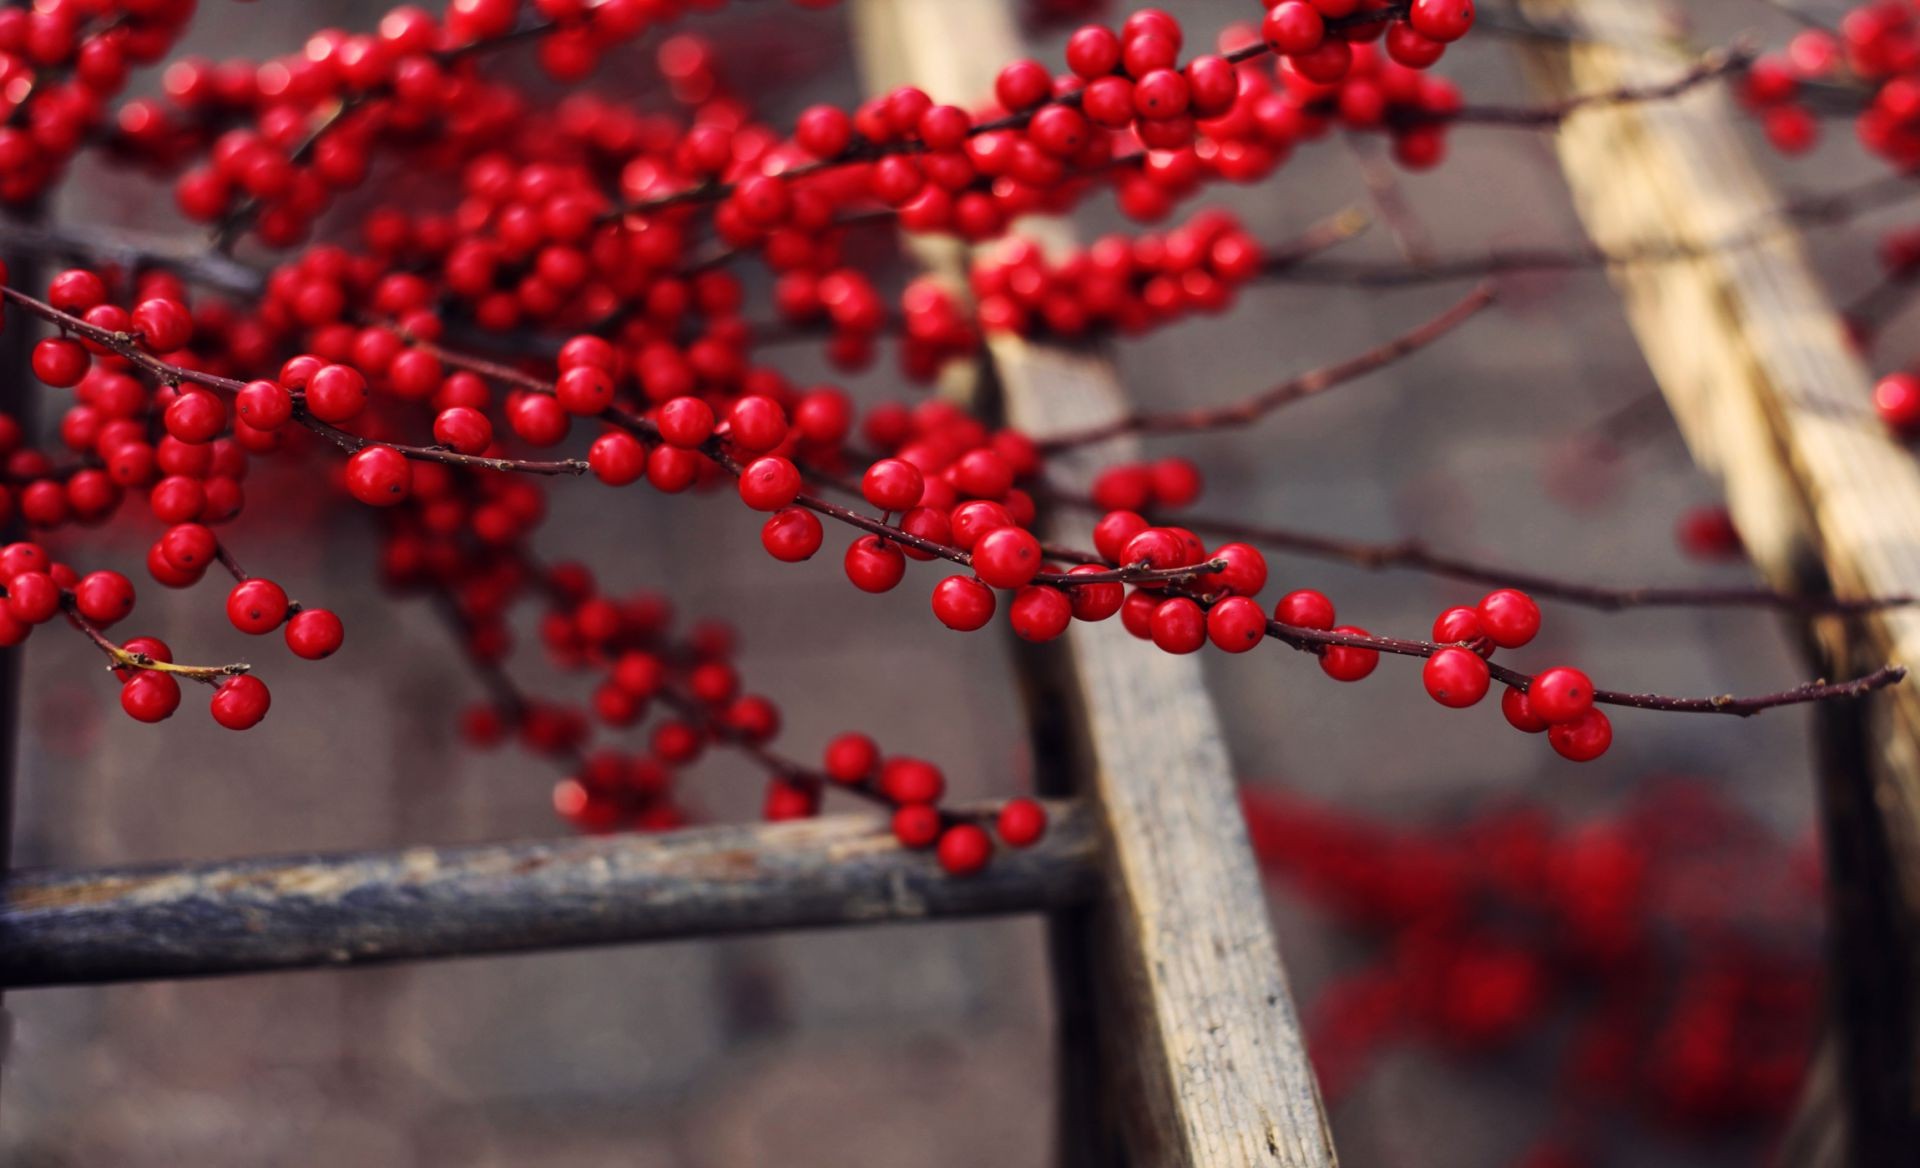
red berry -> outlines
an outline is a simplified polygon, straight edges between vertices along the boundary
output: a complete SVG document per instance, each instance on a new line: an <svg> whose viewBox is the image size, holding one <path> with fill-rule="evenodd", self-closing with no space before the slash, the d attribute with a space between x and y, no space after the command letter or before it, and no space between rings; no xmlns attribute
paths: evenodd
<svg viewBox="0 0 1920 1168"><path fill-rule="evenodd" d="M434 420L433 431L435 441L461 454L482 455L493 442L493 430L491 422L480 410L465 406L452 406L439 412Z"/></svg>
<svg viewBox="0 0 1920 1168"><path fill-rule="evenodd" d="M811 511L798 507L786 507L772 514L763 526L761 536L763 547L776 559L790 563L808 560L818 551L823 541L824 535L821 522Z"/></svg>
<svg viewBox="0 0 1920 1168"><path fill-rule="evenodd" d="M1910 435L1920 431L1920 377L1906 373L1893 373L1882 378L1873 389L1873 403L1883 421L1890 427L1904 435Z"/></svg>
<svg viewBox="0 0 1920 1168"><path fill-rule="evenodd" d="M29 625L42 623L50 619L59 611L61 594L59 586L49 574L35 571L16 574L7 581L5 604L8 614L16 620Z"/></svg>
<svg viewBox="0 0 1920 1168"><path fill-rule="evenodd" d="M231 623L242 632L254 635L262 635L278 628L285 618L289 604L286 594L282 588L271 580L255 578L238 582L228 595L226 606L227 614Z"/></svg>
<svg viewBox="0 0 1920 1168"><path fill-rule="evenodd" d="M1573 720L1553 724L1548 729L1548 740L1553 749L1563 757L1576 762L1590 761L1605 753L1612 741L1611 722L1603 711L1591 708Z"/></svg>
<svg viewBox="0 0 1920 1168"><path fill-rule="evenodd" d="M785 412L777 402L765 396L750 395L733 402L728 414L730 428L729 437L734 445L746 452L757 453L768 451L779 445L786 437L788 426Z"/></svg>
<svg viewBox="0 0 1920 1168"><path fill-rule="evenodd" d="M1325 38L1326 33L1323 15L1313 5L1303 0L1285 0L1268 10L1262 24L1262 35L1267 44L1278 54L1296 54L1308 52L1318 47Z"/></svg>
<svg viewBox="0 0 1920 1168"><path fill-rule="evenodd" d="M1442 649L1427 660L1423 670L1423 682L1428 693L1436 702L1451 708L1465 708L1474 705L1487 694L1490 684L1489 667L1484 659L1470 650L1456 647Z"/></svg>
<svg viewBox="0 0 1920 1168"><path fill-rule="evenodd" d="M1509 686L1504 689L1501 701L1502 713L1511 726L1525 733L1539 733L1547 730L1549 724L1533 712L1526 692L1514 686Z"/></svg>
<svg viewBox="0 0 1920 1168"><path fill-rule="evenodd" d="M996 607L994 592L978 580L971 577L955 575L943 579L932 592L932 608L937 618L949 628L961 631L973 631L985 626L991 619Z"/></svg>
<svg viewBox="0 0 1920 1168"><path fill-rule="evenodd" d="M1458 39L1471 29L1474 19L1474 0L1414 0L1409 10L1407 19L1414 29L1424 36L1444 44Z"/></svg>
<svg viewBox="0 0 1920 1168"><path fill-rule="evenodd" d="M1555 667L1543 671L1534 677L1527 690L1529 706L1535 716L1551 724L1570 722L1581 717L1593 706L1594 692L1592 682L1582 671L1567 667Z"/></svg>
<svg viewBox="0 0 1920 1168"><path fill-rule="evenodd" d="M898 546L876 536L868 535L855 540L849 547L844 559L844 569L849 579L857 588L870 593L882 593L890 590L899 584L905 574L905 559Z"/></svg>
<svg viewBox="0 0 1920 1168"><path fill-rule="evenodd" d="M1327 645L1320 658L1321 669L1331 678L1345 682L1355 682L1368 676L1378 666L1379 652L1371 648L1341 645ZM1368 636L1366 630L1355 626L1339 626L1331 631L1356 636Z"/></svg>
<svg viewBox="0 0 1920 1168"><path fill-rule="evenodd" d="M134 607L136 598L132 584L123 574L109 570L92 571L73 587L74 602L83 617L102 628L110 626L130 614Z"/></svg>
<svg viewBox="0 0 1920 1168"><path fill-rule="evenodd" d="M1125 599L1125 586L1112 580L1095 583L1072 586L1068 589L1073 618L1090 622L1106 620L1119 611ZM1109 571L1103 565L1081 564L1069 570L1068 575L1093 575Z"/></svg>
<svg viewBox="0 0 1920 1168"><path fill-rule="evenodd" d="M1010 624L1018 636L1025 640L1038 643L1053 640L1064 633L1073 616L1071 601L1059 589L1043 585L1028 585L1019 589L1009 609Z"/></svg>
<svg viewBox="0 0 1920 1168"><path fill-rule="evenodd" d="M715 425L715 416L711 407L703 400L690 396L680 396L667 401L659 410L657 424L663 439L674 446L690 449L698 447L711 436Z"/></svg>
<svg viewBox="0 0 1920 1168"><path fill-rule="evenodd" d="M1267 617L1259 603L1246 596L1231 596L1216 603L1207 613L1207 635L1216 647L1230 653L1246 652L1256 646L1265 636Z"/></svg>
<svg viewBox="0 0 1920 1168"><path fill-rule="evenodd" d="M613 430L598 437L589 449L588 464L593 474L603 482L611 486L625 486L644 478L647 469L649 452L641 441L625 431Z"/></svg>
<svg viewBox="0 0 1920 1168"><path fill-rule="evenodd" d="M1153 610L1150 627L1153 642L1166 653L1187 654L1198 650L1207 640L1208 627L1206 614L1195 601L1184 597L1176 597L1162 600Z"/></svg>
<svg viewBox="0 0 1920 1168"><path fill-rule="evenodd" d="M309 608L296 613L286 625L285 638L290 650L302 659L317 660L330 656L340 648L344 640L344 627L337 615L327 609Z"/></svg>
<svg viewBox="0 0 1920 1168"><path fill-rule="evenodd" d="M259 723L267 714L270 704L270 694L266 685L252 675L240 675L228 679L219 686L211 701L211 711L214 718L220 725L233 730L245 730Z"/></svg>
<svg viewBox="0 0 1920 1168"><path fill-rule="evenodd" d="M1284 625L1325 631L1334 628L1335 610L1333 603L1323 593L1313 590L1298 590L1285 595L1277 604L1275 610L1275 619Z"/></svg>
<svg viewBox="0 0 1920 1168"><path fill-rule="evenodd" d="M90 366L90 358L79 342L63 337L43 339L35 345L30 358L35 377L53 388L71 388L79 384Z"/></svg>
<svg viewBox="0 0 1920 1168"><path fill-rule="evenodd" d="M889 512L903 512L918 505L924 492L924 480L919 468L903 460L890 458L877 461L869 467L862 479L862 492L869 504Z"/></svg>
<svg viewBox="0 0 1920 1168"><path fill-rule="evenodd" d="M931 804L939 801L945 789L944 776L938 768L923 760L906 757L887 759L880 769L879 786L882 793L895 803L908 804L912 803Z"/></svg>
<svg viewBox="0 0 1920 1168"><path fill-rule="evenodd" d="M1033 799L1017 798L1005 802L996 818L996 831L1003 843L1014 848L1028 847L1040 840L1045 832L1048 823L1045 808Z"/></svg>
<svg viewBox="0 0 1920 1168"><path fill-rule="evenodd" d="M1501 589L1487 595L1478 606L1480 621L1487 635L1501 648L1518 648L1530 642L1538 633L1541 623L1541 615L1537 604L1526 594L1514 589Z"/></svg>
<svg viewBox="0 0 1920 1168"><path fill-rule="evenodd" d="M936 852L939 864L950 875L965 876L977 873L986 867L991 858L992 850L991 840L983 829L971 823L960 823L947 828L940 836Z"/></svg>
<svg viewBox="0 0 1920 1168"><path fill-rule="evenodd" d="M879 762L879 749L870 737L858 733L846 733L832 740L825 750L823 766L830 778L843 784L856 784L864 781L872 775Z"/></svg>
<svg viewBox="0 0 1920 1168"><path fill-rule="evenodd" d="M135 330L141 334L145 347L155 353L170 353L184 348L191 339L193 331L193 321L184 306L174 300L155 298L140 302L133 311L131 320Z"/></svg>
<svg viewBox="0 0 1920 1168"><path fill-rule="evenodd" d="M1006 526L988 532L979 538L972 551L972 566L980 580L991 587L1012 589L1028 584L1040 569L1043 561L1041 545L1031 532L1017 526Z"/></svg>
<svg viewBox="0 0 1920 1168"><path fill-rule="evenodd" d="M333 364L324 366L313 373L306 384L305 399L308 412L322 421L335 424L351 420L364 411L368 398L367 381L358 370L346 365Z"/></svg>
<svg viewBox="0 0 1920 1168"><path fill-rule="evenodd" d="M257 429L274 430L291 420L293 405L291 394L284 388L272 381L257 380L247 383L236 396L235 411L240 419Z"/></svg>
<svg viewBox="0 0 1920 1168"><path fill-rule="evenodd" d="M931 847L941 836L942 821L938 810L923 803L899 807L892 816L891 827L897 841L904 847L915 849Z"/></svg>
<svg viewBox="0 0 1920 1168"><path fill-rule="evenodd" d="M1443 611L1435 620L1432 631L1432 639L1439 644L1448 644L1472 642L1487 636L1478 609L1457 606Z"/></svg>
<svg viewBox="0 0 1920 1168"><path fill-rule="evenodd" d="M383 445L370 445L351 457L346 465L346 484L349 491L360 502L373 506L393 506L405 500L411 490L413 474L409 461L398 451Z"/></svg>
<svg viewBox="0 0 1920 1168"><path fill-rule="evenodd" d="M138 721L152 723L163 721L174 713L181 701L181 691L178 683L170 674L142 668L123 684L120 699L123 710Z"/></svg>
<svg viewBox="0 0 1920 1168"><path fill-rule="evenodd" d="M579 365L562 372L556 382L554 396L564 410L577 416L593 416L599 414L612 404L614 393L614 382L609 372L592 365Z"/></svg>

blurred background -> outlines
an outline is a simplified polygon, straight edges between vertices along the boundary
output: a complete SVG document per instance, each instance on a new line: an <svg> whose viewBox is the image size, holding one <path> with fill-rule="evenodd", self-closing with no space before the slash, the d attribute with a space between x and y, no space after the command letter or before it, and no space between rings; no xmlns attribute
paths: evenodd
<svg viewBox="0 0 1920 1168"><path fill-rule="evenodd" d="M1342 1161L1358 1168L1480 1168L1578 1147L1596 1164L1759 1164L1780 1118L1690 1101L1635 1062L1629 1088L1591 1090L1569 1062L1596 1025L1652 1052L1702 963L1774 970L1740 1018L1780 1033L1774 1076L1790 1083L1817 1017L1818 912L1805 712L1743 720L1623 713L1607 756L1578 768L1503 727L1491 703L1464 713L1439 708L1394 661L1358 687L1330 685L1302 655L1267 652L1202 658L1274 864L1270 900L1297 1000L1316 1031ZM16 1165L619 1164L658 1168L1045 1165L1052 1145L1051 1021L1042 924L1017 920L829 932L352 971L12 993L0 1157ZM278 669L269 727L237 736L194 716L147 728L118 715L96 654L80 638L35 637L27 651L16 863L72 866L554 836L550 770L528 756L463 747L456 716L481 691L425 602L387 600L373 585L373 526L362 512L322 509L296 468L259 467L232 538L248 562L343 615L348 645L325 666ZM1249 430L1153 443L1208 468L1202 511L1358 538L1423 537L1439 548L1597 583L1749 582L1748 570L1683 556L1675 526L1717 491L1690 467L1603 275L1579 272L1505 280L1498 307L1428 352ZM662 589L684 614L735 623L747 685L783 703L787 753L810 759L834 733L859 728L941 764L962 797L1029 790L1026 733L1004 639L950 635L926 611L927 574L880 598L847 589L836 556L776 567L757 546L758 521L727 498L672 498L575 482L554 491L541 554L584 561L615 589ZM1115 349L1124 382L1144 406L1224 402L1402 331L1460 294L1446 286L1388 292L1264 283L1223 313ZM1412 854L1454 867L1494 827L1568 856L1597 831L1626 838L1636 886L1657 911L1649 950L1577 953L1541 905L1488 899L1470 920L1438 919L1366 883ZM1591 613L1558 605L1526 663L1575 662L1612 686L1686 693L1769 690L1803 679L1783 626L1740 611ZM1547 136L1530 131L1460 127L1443 168L1396 178L1438 255L1580 238ZM758 3L689 20L778 126L810 102L858 99L846 13ZM1307 147L1266 184L1216 193L1260 240L1285 240L1343 206L1370 206L1365 169L1388 166L1376 142ZM1443 606L1476 601L1484 589L1274 556L1276 588L1320 587L1369 629L1420 635ZM342 0L273 5L208 0L181 51L215 58L280 54L325 25L369 29L386 6ZM1458 936L1494 937L1515 962L1458 973L1467 988L1494 986L1482 1016L1366 1026L1368 997ZM88 163L64 186L56 218L187 232L162 187ZM129 631L158 633L207 661L243 658L247 647L206 593L145 589ZM1529 102L1506 40L1476 33L1440 66L1477 103ZM762 782L746 765L714 754L689 777L690 801L712 821L754 816ZM1794 27L1760 2L1688 4L1702 45L1754 29L1777 45ZM1872 230L1823 232L1819 258L1843 301L1871 269ZM1812 162L1781 169L1783 188L1838 187L1872 172L1838 133ZM593 86L649 103L653 41L601 69ZM1164 3L1196 33L1259 16L1252 0ZM136 570L141 538L114 527L75 538L97 565ZM887 359L843 384L863 402L914 396ZM797 345L781 355L796 383L835 378L815 354ZM1396 241L1379 226L1339 254L1392 260ZM1105 196L1081 213L1086 236L1125 226ZM1035 56L1057 64L1068 27L1037 34ZM1730 889L1769 910L1737 912ZM531 650L515 668L544 677Z"/></svg>

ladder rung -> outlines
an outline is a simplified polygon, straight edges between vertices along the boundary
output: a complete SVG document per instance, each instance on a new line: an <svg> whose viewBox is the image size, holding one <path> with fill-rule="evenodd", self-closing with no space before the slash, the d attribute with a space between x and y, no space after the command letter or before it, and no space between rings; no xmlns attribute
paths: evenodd
<svg viewBox="0 0 1920 1168"><path fill-rule="evenodd" d="M0 986L19 987L183 977L484 954L758 931L1044 910L1086 901L1097 885L1093 821L1077 803L1050 803L1051 829L1039 845L1019 851L1003 849L984 873L964 879L943 874L929 855L900 849L882 820L865 814L786 823L694 829L665 835L618 835L532 842L79 871L15 871L0 884Z"/></svg>

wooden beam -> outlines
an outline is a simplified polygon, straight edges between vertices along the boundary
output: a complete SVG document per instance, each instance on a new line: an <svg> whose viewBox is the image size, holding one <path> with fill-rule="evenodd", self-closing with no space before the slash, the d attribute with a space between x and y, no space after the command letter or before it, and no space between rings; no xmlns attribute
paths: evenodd
<svg viewBox="0 0 1920 1168"><path fill-rule="evenodd" d="M1737 525L1757 566L1777 587L1866 596L1920 593L1920 467L1877 419L1870 403L1870 374L1851 347L1791 225L1742 246L1722 246L1779 217L1780 204L1742 143L1741 117L1722 86L1671 101L1592 108L1572 116L1558 136L1558 151L1579 212L1594 241L1609 252L1667 243L1704 252L1698 260L1619 267L1612 273L1634 331L1698 463L1721 477ZM1828 861L1839 1043L1813 1090L1840 1084L1844 1107L1815 1098L1808 1112L1851 1127L1852 1164L1907 1164L1920 1139L1915 998L1920 988L1920 688L1909 682L1878 695L1863 709L1822 711L1819 787ZM1648 0L1522 0L1523 11L1585 29L1594 39L1566 46L1529 41L1521 51L1539 87L1555 98L1670 80L1687 66L1691 50L1674 39L1675 22ZM1806 629L1809 647L1830 676L1853 675L1888 661L1920 665L1920 610L1892 608L1862 619L1823 618ZM1831 1136L1803 1130L1796 1143L1810 1163L1833 1152Z"/></svg>
<svg viewBox="0 0 1920 1168"><path fill-rule="evenodd" d="M1078 779L1105 833L1105 894L1095 918L1073 934L1092 977L1067 977L1062 986L1083 989L1094 1000L1062 1002L1062 1009L1091 1012L1095 1062L1103 1079L1097 1100L1076 1100L1069 1082L1062 1150L1069 1164L1114 1164L1107 1141L1120 1132L1129 1164L1162 1166L1331 1166L1335 1156L1236 797L1232 766L1196 661L1164 654L1131 638L1116 621L1072 625L1064 644L1077 729ZM1022 55L1009 5L931 0L866 0L855 10L873 89L912 81L940 100L966 104L989 92L997 68ZM1110 364L1098 356L1001 337L991 341L992 364L1008 420L1036 437L1108 421L1126 411L1127 399ZM1068 487L1086 486L1097 466L1138 455L1129 439L1050 467L1051 476ZM1028 219L1019 234L1057 248L1071 242L1071 228L1060 220ZM1048 519L1047 536L1088 545L1086 528Z"/></svg>
<svg viewBox="0 0 1920 1168"><path fill-rule="evenodd" d="M43 986L351 965L765 931L1057 909L1087 900L1097 885L1095 824L1084 807L1054 802L1048 836L1030 849L1000 851L985 872L963 880L947 876L929 855L900 849L883 817L851 815L783 823L694 829L656 836L617 835L525 843L264 859L74 872L17 871L0 883L0 987Z"/></svg>

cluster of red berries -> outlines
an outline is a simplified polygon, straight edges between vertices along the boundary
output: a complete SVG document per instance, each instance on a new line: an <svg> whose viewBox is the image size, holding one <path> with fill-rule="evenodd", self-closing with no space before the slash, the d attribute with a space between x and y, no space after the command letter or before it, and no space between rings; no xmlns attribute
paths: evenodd
<svg viewBox="0 0 1920 1168"><path fill-rule="evenodd" d="M1423 670L1423 687L1436 702L1450 708L1470 708L1486 696L1491 686L1489 660L1497 648L1518 648L1532 641L1541 626L1541 614L1533 599L1516 589L1499 589L1485 596L1476 607L1456 606L1443 611L1435 620L1431 639L1443 647L1427 658ZM1525 733L1546 733L1553 750L1571 761L1586 762L1603 755L1613 741L1610 719L1594 705L1594 686L1583 672L1560 665L1539 672L1525 688L1509 685L1503 691L1500 706L1507 723Z"/></svg>
<svg viewBox="0 0 1920 1168"><path fill-rule="evenodd" d="M1051 261L1032 242L1013 242L973 265L970 280L983 331L1076 338L1098 331L1136 335L1194 313L1217 314L1231 308L1237 289L1262 271L1261 247L1227 212L1203 212L1181 227L1165 233L1106 237L1085 249Z"/></svg>
<svg viewBox="0 0 1920 1168"><path fill-rule="evenodd" d="M106 104L121 91L131 70L163 59L194 10L194 0L44 0L29 6L10 6L0 11L0 109L6 114L0 130L0 200L16 206L30 203L58 180L66 164L102 122Z"/></svg>
<svg viewBox="0 0 1920 1168"><path fill-rule="evenodd" d="M651 592L622 599L602 595L588 570L570 563L541 572L508 555L470 573L455 599L465 623L477 628L483 606L504 610L526 585L537 584L550 603L540 625L542 642L555 666L596 679L586 707L521 698L471 707L462 720L465 734L475 745L494 746L512 732L534 752L572 763L573 773L554 788L554 807L564 818L585 831L663 830L684 824L687 814L675 799L676 775L714 745L736 747L769 771L763 813L771 822L817 815L824 792L834 788L887 807L894 834L905 847L933 849L943 870L965 876L985 868L994 851L993 834L1009 847L1029 847L1046 832L1046 811L1032 799L1011 799L996 814L991 827L940 806L947 782L937 765L908 755L883 757L872 739L854 732L832 739L817 770L782 758L770 750L781 729L780 709L771 699L743 691L735 660L737 641L730 627L714 622L696 623L683 637L672 636L673 612L667 599ZM595 723L622 731L642 726L656 710L644 752L587 749ZM504 647L469 643L477 658L496 662Z"/></svg>
<svg viewBox="0 0 1920 1168"><path fill-rule="evenodd" d="M1335 978L1308 1010L1309 1042L1323 1090L1333 1102L1351 1094L1381 1055L1397 1044L1428 1041L1461 1057L1498 1054L1576 1014L1554 1086L1557 1121L1610 1108L1693 1129L1776 1122L1791 1105L1810 1055L1820 1013L1817 860L1790 850L1703 785L1668 781L1644 787L1617 813L1562 827L1538 807L1508 806L1446 828L1422 829L1388 826L1266 789L1247 789L1243 799L1256 852L1267 866L1344 923L1376 934L1386 956Z"/></svg>

